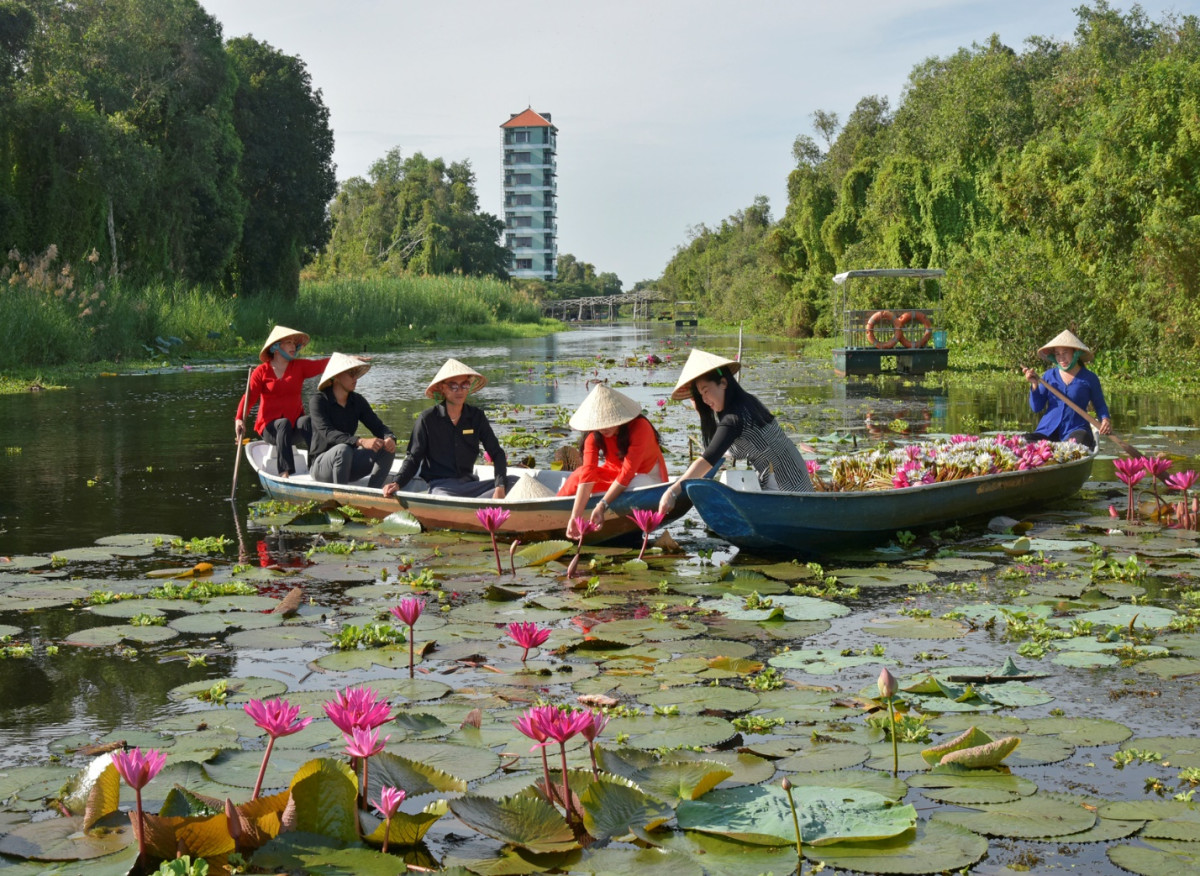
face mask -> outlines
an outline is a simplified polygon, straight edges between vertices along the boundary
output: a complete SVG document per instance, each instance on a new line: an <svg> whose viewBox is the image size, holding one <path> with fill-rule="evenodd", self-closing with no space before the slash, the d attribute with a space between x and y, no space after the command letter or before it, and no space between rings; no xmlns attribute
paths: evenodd
<svg viewBox="0 0 1200 876"><path fill-rule="evenodd" d="M270 349L271 354L279 353L287 361L292 361L295 357L289 354L282 348L280 343L275 343Z"/></svg>

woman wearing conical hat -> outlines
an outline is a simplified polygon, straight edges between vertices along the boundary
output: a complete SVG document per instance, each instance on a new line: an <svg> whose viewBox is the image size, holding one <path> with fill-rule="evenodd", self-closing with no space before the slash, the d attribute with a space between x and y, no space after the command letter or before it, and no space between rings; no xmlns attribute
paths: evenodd
<svg viewBox="0 0 1200 876"><path fill-rule="evenodd" d="M311 420L303 413L302 388L305 380L320 375L329 362L328 358L308 359L298 358L299 350L310 342L309 334L281 326L275 326L260 351L260 365L255 368L248 381L248 392L239 401L235 423L235 435L239 443L244 435L244 416L248 409L258 405L255 429L264 439L276 445L279 475L286 478L295 471L293 444L299 444L307 448L311 440Z"/></svg>
<svg viewBox="0 0 1200 876"><path fill-rule="evenodd" d="M1100 421L1100 434L1111 434L1111 421L1099 379L1086 365L1095 357L1092 351L1069 330L1065 330L1038 350L1038 356L1052 365L1042 376L1041 380L1064 394L1083 410L1087 410L1090 403ZM1030 406L1032 411L1042 415L1035 431L1026 435L1028 441L1046 440L1063 441L1072 439L1094 449L1095 442L1092 430L1088 422L1040 384L1035 369L1024 367L1023 372L1030 385Z"/></svg>
<svg viewBox="0 0 1200 876"><path fill-rule="evenodd" d="M312 479L319 482L347 484L368 476L367 486L379 489L384 485L395 456L396 440L392 432L375 413L365 398L356 391L358 381L372 366L362 359L335 352L330 358L310 404L313 433L309 456L309 468ZM358 435L360 425L365 426L373 437L367 438Z"/></svg>
<svg viewBox="0 0 1200 876"><path fill-rule="evenodd" d="M384 486L384 496L391 496L405 488L418 473L429 485L429 493L462 497L503 499L517 478L508 476L506 454L497 439L486 415L480 408L467 404L469 394L482 388L488 381L482 374L455 359L448 359L427 387L425 396L442 401L420 414L414 426L405 459L395 481ZM490 455L494 470L494 481L481 481L473 472L482 448Z"/></svg>
<svg viewBox="0 0 1200 876"><path fill-rule="evenodd" d="M569 421L571 428L585 433L581 443L583 463L575 469L559 491L560 496L575 495L575 501L566 533L568 538L578 538L576 523L593 491L603 490L604 494L590 515L593 523L600 525L609 506L624 490L633 485L665 482L668 477L657 431L643 414L641 404L600 382L596 385Z"/></svg>
<svg viewBox="0 0 1200 876"><path fill-rule="evenodd" d="M813 490L805 462L796 445L782 430L775 418L757 398L745 390L734 378L741 364L693 348L672 394L673 399L691 398L699 415L705 450L689 467L673 486L665 490L658 510L667 513L673 507L682 490L682 480L706 475L728 451L736 458L746 458L755 469L762 489L807 492Z"/></svg>

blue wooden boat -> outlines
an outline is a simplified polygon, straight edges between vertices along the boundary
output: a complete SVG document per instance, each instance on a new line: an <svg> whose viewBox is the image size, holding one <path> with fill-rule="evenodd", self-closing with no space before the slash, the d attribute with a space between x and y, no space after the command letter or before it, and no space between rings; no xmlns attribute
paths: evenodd
<svg viewBox="0 0 1200 876"><path fill-rule="evenodd" d="M806 493L761 491L752 471L727 472L717 480L685 480L685 492L709 529L716 535L740 547L813 555L848 545L882 541L902 530L947 525L956 521L1026 506L1044 506L1075 494L1090 477L1095 453L1074 461L1028 469L896 489L849 492L822 492Z"/></svg>
<svg viewBox="0 0 1200 876"><path fill-rule="evenodd" d="M393 497L384 497L382 490L368 487L364 479L350 484L337 484L315 481L308 475L306 450L295 449L296 472L288 478L281 478L277 472L273 445L263 441L252 441L245 445L246 457L269 498L297 504L316 502L354 507L368 517L379 519L403 509L418 521L424 530L442 529L481 533L486 532L475 514L480 508L503 507L511 513L497 533L507 537L519 536L527 542L563 537L575 498L551 496L540 498L494 500L490 498L464 498L429 494L423 481L417 478ZM626 490L616 499L606 513L602 529L585 537L587 543L602 543L641 532L630 516L633 510L644 509L656 510L667 484L655 484ZM545 469L509 469L510 474L532 477L553 494L567 478L569 472ZM476 474L484 481L494 477L491 465L475 466ZM673 520L691 508L690 502L679 502L668 519ZM590 498L586 510L589 515L602 494L597 493ZM393 474L398 470L402 459L393 462Z"/></svg>

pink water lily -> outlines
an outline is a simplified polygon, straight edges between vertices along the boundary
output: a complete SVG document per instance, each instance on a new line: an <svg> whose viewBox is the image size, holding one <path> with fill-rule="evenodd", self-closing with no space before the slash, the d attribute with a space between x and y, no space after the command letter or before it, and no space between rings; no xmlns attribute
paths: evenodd
<svg viewBox="0 0 1200 876"><path fill-rule="evenodd" d="M114 752L112 756L113 764L121 777L135 792L136 831L139 845L139 861L144 862L146 852L145 829L141 791L164 767L166 760L166 754L158 750L150 749L144 752L140 748L136 747L130 750Z"/></svg>
<svg viewBox="0 0 1200 876"><path fill-rule="evenodd" d="M480 523L490 535L497 568L497 574L502 575L501 562L496 540L496 535L500 528L510 516L511 512L507 509L495 507L486 507L476 510L476 516Z"/></svg>
<svg viewBox="0 0 1200 876"><path fill-rule="evenodd" d="M632 511L631 517L643 532L642 546L637 559L642 560L647 546L650 533L662 524L665 517L663 513L657 510L645 509L637 509Z"/></svg>
<svg viewBox="0 0 1200 876"><path fill-rule="evenodd" d="M548 639L552 632L550 628L543 628L532 622L513 622L507 625L507 633L517 644L523 648L522 663L526 662L529 649L541 645Z"/></svg>
<svg viewBox="0 0 1200 876"><path fill-rule="evenodd" d="M387 852L391 821L406 797L406 792L393 786L382 786L378 801L371 801L371 804L385 821L382 852L386 854Z"/></svg>
<svg viewBox="0 0 1200 876"><path fill-rule="evenodd" d="M1194 515L1188 495L1188 491L1195 485L1199 476L1195 470L1180 471L1169 476L1165 482L1171 489L1181 491L1183 495L1180 518L1183 527L1187 529L1196 529Z"/></svg>
<svg viewBox="0 0 1200 876"><path fill-rule="evenodd" d="M350 732L342 732L346 743L345 750L350 757L362 760L362 777L359 795L360 802L365 801L368 787L368 767L370 757L382 751L390 738L390 734L381 740L379 738L379 731L376 727L368 729L356 726L352 728Z"/></svg>
<svg viewBox="0 0 1200 876"><path fill-rule="evenodd" d="M557 710L551 706L537 706L526 710L517 721L513 722L514 726L522 733L534 741L535 745L531 747L531 751L540 749L542 756L545 786L547 795L551 795L551 783L548 768L548 760L544 745L548 738L545 728L549 713Z"/></svg>
<svg viewBox="0 0 1200 876"><path fill-rule="evenodd" d="M599 779L599 772L595 752L595 742L607 724L609 719L607 715L599 711L592 711L587 713L590 717L589 723L581 727L580 732L588 742L594 778Z"/></svg>
<svg viewBox="0 0 1200 876"><path fill-rule="evenodd" d="M323 707L326 714L330 719L344 734L352 732L353 728L371 729L382 725L391 719L389 704L385 698L378 698L374 690L368 687L360 687L345 690L336 694L335 700L325 703Z"/></svg>
<svg viewBox="0 0 1200 876"><path fill-rule="evenodd" d="M408 627L409 659L409 677L414 678L414 636L413 627L423 612L425 605L425 601L414 597L405 597L398 606L393 606L390 610L392 615Z"/></svg>
<svg viewBox="0 0 1200 876"><path fill-rule="evenodd" d="M573 810L569 788L565 750L565 743L583 731L586 726L592 726L592 717L590 712L578 712L556 709L551 709L543 718L542 728L548 738L542 745L548 745L550 740L558 742L560 749L564 804L569 818Z"/></svg>
<svg viewBox="0 0 1200 876"><path fill-rule="evenodd" d="M573 558L567 569L567 578L574 578L575 573L584 540L587 535L600 529L600 524L594 523L590 517L584 517L580 516L574 518L575 527L579 534L575 556Z"/></svg>
<svg viewBox="0 0 1200 876"><path fill-rule="evenodd" d="M1146 471L1139 459L1119 459L1114 461L1114 467L1118 478L1128 486L1128 493L1126 519L1131 522L1135 519L1136 507L1134 497L1134 485L1146 476ZM1170 485L1171 479L1166 482Z"/></svg>
<svg viewBox="0 0 1200 876"><path fill-rule="evenodd" d="M311 717L299 719L299 707L291 705L287 700L278 698L267 701L263 701L252 699L244 705L244 712L253 719L256 725L267 733L269 737L252 795L252 799L257 799L260 793L265 773L276 739L296 733L308 726L313 721Z"/></svg>

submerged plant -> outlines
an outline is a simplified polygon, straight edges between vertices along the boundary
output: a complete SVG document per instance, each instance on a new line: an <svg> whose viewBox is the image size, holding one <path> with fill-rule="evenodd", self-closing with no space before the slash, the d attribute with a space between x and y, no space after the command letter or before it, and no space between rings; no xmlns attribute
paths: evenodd
<svg viewBox="0 0 1200 876"><path fill-rule="evenodd" d="M414 637L413 628L423 611L425 606L424 600L413 597L407 597L402 599L400 604L390 609L391 614L403 623L408 626L409 654L409 677L414 678Z"/></svg>
<svg viewBox="0 0 1200 876"><path fill-rule="evenodd" d="M497 568L497 575L502 575L502 570L499 552L496 540L496 534L500 528L510 516L511 512L507 509L491 507L477 509L476 516L480 523L490 535Z"/></svg>
<svg viewBox="0 0 1200 876"><path fill-rule="evenodd" d="M296 733L308 726L313 719L311 717L299 718L299 706L292 706L286 699L277 699L266 701L251 699L244 707L245 712L269 737L251 799L258 799L266 770L276 739Z"/></svg>

